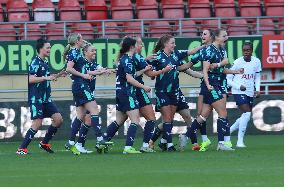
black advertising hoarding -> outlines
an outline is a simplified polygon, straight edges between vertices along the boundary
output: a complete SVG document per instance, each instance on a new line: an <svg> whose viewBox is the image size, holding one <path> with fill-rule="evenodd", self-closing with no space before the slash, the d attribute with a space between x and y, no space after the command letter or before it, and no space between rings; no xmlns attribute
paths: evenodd
<svg viewBox="0 0 284 187"><path fill-rule="evenodd" d="M252 113L252 118L249 124L247 132L249 134L284 134L284 95L275 95L271 96L262 96L259 98L255 99L255 104ZM0 141L16 141L22 139L22 138L31 125L30 115L27 102L0 102ZM55 138L60 139L67 140L70 130L71 119L73 119L75 115L75 108L73 105L73 101L55 101L55 102L62 114L64 122ZM100 118L102 124L104 128L112 122L115 118L115 99L97 99L97 103L99 104L101 109ZM228 111L228 117L231 125L240 116L241 112L237 109L232 97L229 97L227 105ZM173 134L178 134L186 132L186 127L180 115L176 114L174 122ZM209 135L216 134L216 127L217 113L214 111L207 121L208 130L207 131ZM36 138L43 137L47 128L47 126L51 124L51 120L47 118L43 122L43 126L36 136ZM196 98L186 98L192 111L191 112L192 116L196 116ZM117 136L122 137L126 132L127 128L130 123L127 121L124 126L124 128L121 128ZM161 117L160 113L156 113L157 123L161 122ZM141 126L145 125L145 119L141 117ZM139 128L138 136L142 137L142 128ZM94 133L89 131L89 137L94 139Z"/></svg>

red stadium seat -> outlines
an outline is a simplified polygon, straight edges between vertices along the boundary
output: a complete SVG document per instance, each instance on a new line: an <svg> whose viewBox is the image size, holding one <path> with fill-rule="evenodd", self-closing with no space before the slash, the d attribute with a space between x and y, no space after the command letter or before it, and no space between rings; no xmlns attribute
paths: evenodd
<svg viewBox="0 0 284 187"><path fill-rule="evenodd" d="M125 35L130 35L130 36L134 35L137 36L141 36L141 22L134 22L128 21L130 22L125 22L124 25L124 29L125 27L124 31Z"/></svg>
<svg viewBox="0 0 284 187"><path fill-rule="evenodd" d="M241 16L261 16L261 13L260 0L239 0L239 3Z"/></svg>
<svg viewBox="0 0 284 187"><path fill-rule="evenodd" d="M234 35L249 35L249 31L247 25L247 21L244 19L234 19L232 20L228 20L228 23L229 25L227 30L229 35L231 36Z"/></svg>
<svg viewBox="0 0 284 187"><path fill-rule="evenodd" d="M112 17L114 19L133 19L133 15L132 4L130 0L112 0L110 1L111 5Z"/></svg>
<svg viewBox="0 0 284 187"><path fill-rule="evenodd" d="M137 15L139 19L157 19L159 17L158 14L158 5L156 1L157 0L136 0L136 5Z"/></svg>
<svg viewBox="0 0 284 187"><path fill-rule="evenodd" d="M54 21L55 19L55 9L51 1L52 0L34 0L32 4L32 6L34 14L34 20L37 21Z"/></svg>
<svg viewBox="0 0 284 187"><path fill-rule="evenodd" d="M9 0L0 0L0 4L7 4L7 1Z"/></svg>
<svg viewBox="0 0 284 187"><path fill-rule="evenodd" d="M91 40L94 39L94 29L90 23L75 23L73 24L72 24L71 28L71 32L80 33L83 37L83 39Z"/></svg>
<svg viewBox="0 0 284 187"><path fill-rule="evenodd" d="M279 21L279 28L280 34L284 35L284 18L281 18Z"/></svg>
<svg viewBox="0 0 284 187"><path fill-rule="evenodd" d="M184 18L184 5L183 0L163 0L161 1L162 5L163 17L166 18Z"/></svg>
<svg viewBox="0 0 284 187"><path fill-rule="evenodd" d="M273 35L275 34L274 30L275 31L274 23L272 19L260 19L260 23L259 28L261 34L264 35Z"/></svg>
<svg viewBox="0 0 284 187"><path fill-rule="evenodd" d="M150 25L149 30L150 37L159 37L164 34L171 34L172 32L171 26L170 25L168 21L152 21Z"/></svg>
<svg viewBox="0 0 284 187"><path fill-rule="evenodd" d="M235 17L236 15L235 4L234 0L214 0L215 10L215 16L218 17Z"/></svg>
<svg viewBox="0 0 284 187"><path fill-rule="evenodd" d="M48 23L46 26L46 35L49 40L62 40L66 39L64 37L64 24L62 23Z"/></svg>
<svg viewBox="0 0 284 187"><path fill-rule="evenodd" d="M9 0L7 1L7 5L8 21L11 22L20 22L29 21L29 11L28 6L25 2L24 0Z"/></svg>
<svg viewBox="0 0 284 187"><path fill-rule="evenodd" d="M81 9L78 0L60 0L58 4L59 12L60 16L60 20L65 21L74 21L81 20Z"/></svg>
<svg viewBox="0 0 284 187"><path fill-rule="evenodd" d="M2 8L0 8L0 22L3 22L4 19L3 14L4 16Z"/></svg>
<svg viewBox="0 0 284 187"><path fill-rule="evenodd" d="M190 20L184 20L186 21L182 21L182 36L188 36L192 37L197 36L197 30L196 23L194 21Z"/></svg>
<svg viewBox="0 0 284 187"><path fill-rule="evenodd" d="M86 12L86 19L89 20L102 20L107 19L107 8L106 4L104 0L85 0L84 3L85 8Z"/></svg>
<svg viewBox="0 0 284 187"><path fill-rule="evenodd" d="M218 28L219 21L217 20L205 20L203 21L202 22L202 28L205 29L218 29L219 27Z"/></svg>
<svg viewBox="0 0 284 187"><path fill-rule="evenodd" d="M22 24L20 27L20 36L21 40L36 40L42 37L43 33L42 34L41 29L39 25L37 24ZM26 30L26 32L25 32L25 28ZM26 33L26 35L25 37L25 33ZM25 27L26 25L26 28Z"/></svg>
<svg viewBox="0 0 284 187"><path fill-rule="evenodd" d="M284 1L282 0L264 0L264 4L266 9L266 15L269 16L284 16Z"/></svg>
<svg viewBox="0 0 284 187"><path fill-rule="evenodd" d="M118 26L116 22L105 22L104 27L105 25L105 37L108 38L120 38L120 31ZM99 27L98 30L99 31L101 36L102 36L102 27Z"/></svg>
<svg viewBox="0 0 284 187"><path fill-rule="evenodd" d="M211 17L210 8L210 4L209 0L188 0L189 11L191 19L192 18L206 18Z"/></svg>
<svg viewBox="0 0 284 187"><path fill-rule="evenodd" d="M14 27L12 26L14 25L6 24L0 24L0 41L15 41L16 39L16 32Z"/></svg>

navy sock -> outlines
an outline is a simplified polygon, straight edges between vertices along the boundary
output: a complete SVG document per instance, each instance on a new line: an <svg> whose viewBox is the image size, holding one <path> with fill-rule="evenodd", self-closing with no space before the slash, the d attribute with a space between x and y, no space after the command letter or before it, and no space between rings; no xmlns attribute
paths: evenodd
<svg viewBox="0 0 284 187"><path fill-rule="evenodd" d="M51 125L50 125L48 129L42 142L44 144L48 144L48 143L56 133L58 129L58 128Z"/></svg>
<svg viewBox="0 0 284 187"><path fill-rule="evenodd" d="M78 143L82 143L82 145L84 145L86 140L87 134L90 127L91 126L85 125L87 124L82 124L81 128L80 129L79 134Z"/></svg>
<svg viewBox="0 0 284 187"><path fill-rule="evenodd" d="M120 126L118 125L116 121L112 122L107 128L106 132L106 136L103 138L107 141L110 141L115 135L115 134L118 130Z"/></svg>
<svg viewBox="0 0 284 187"><path fill-rule="evenodd" d="M101 137L102 135L102 127L99 123L99 116L97 115L91 115L91 124L94 129L96 137Z"/></svg>
<svg viewBox="0 0 284 187"><path fill-rule="evenodd" d="M153 134L153 133L155 126L155 121L149 120L151 121L147 121L144 128L144 136L143 141L144 143L148 143L150 140Z"/></svg>
<svg viewBox="0 0 284 187"><path fill-rule="evenodd" d="M224 135L225 135L227 131L226 128L227 130L226 124L228 123L227 119L219 117L217 120L217 127L218 137L218 141L224 141Z"/></svg>
<svg viewBox="0 0 284 187"><path fill-rule="evenodd" d="M162 129L161 131L157 125L157 128L156 126L153 134L151 138L151 139L154 143L159 137L162 133Z"/></svg>
<svg viewBox="0 0 284 187"><path fill-rule="evenodd" d="M71 125L71 132L69 140L71 141L75 141L76 135L80 129L82 122L81 120L76 117Z"/></svg>
<svg viewBox="0 0 284 187"><path fill-rule="evenodd" d="M196 119L192 122L192 124L190 128L189 127L186 133L186 136L190 138L191 139L191 143L193 144L197 143L197 137L196 132L197 134L197 129L201 128L200 127L200 124L198 123Z"/></svg>
<svg viewBox="0 0 284 187"><path fill-rule="evenodd" d="M18 147L22 149L26 148L28 148L26 147L30 144L31 140L35 137L33 136L38 132L36 131L31 128L27 131L27 132L23 141L20 147Z"/></svg>
<svg viewBox="0 0 284 187"><path fill-rule="evenodd" d="M126 146L133 146L134 142L137 129L137 125L135 123L131 123L128 129L127 133L126 142Z"/></svg>
<svg viewBox="0 0 284 187"><path fill-rule="evenodd" d="M230 127L228 119L226 118L227 123L225 124L226 128L226 132L225 132L224 136L230 136Z"/></svg>
<svg viewBox="0 0 284 187"><path fill-rule="evenodd" d="M163 131L164 129L163 134L163 138L167 140L167 143L172 143L172 136L171 132L173 127L172 123L165 122L164 124L163 122Z"/></svg>
<svg viewBox="0 0 284 187"><path fill-rule="evenodd" d="M207 135L206 126L206 122L203 122L200 127L200 131L201 135Z"/></svg>

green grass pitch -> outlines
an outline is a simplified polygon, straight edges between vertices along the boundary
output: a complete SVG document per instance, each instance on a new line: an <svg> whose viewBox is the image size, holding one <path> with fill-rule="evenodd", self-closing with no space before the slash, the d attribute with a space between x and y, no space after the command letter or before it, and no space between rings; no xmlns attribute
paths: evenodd
<svg viewBox="0 0 284 187"><path fill-rule="evenodd" d="M284 139L283 135L259 135L257 136L246 136L247 149L238 149L233 152L216 152L216 138L211 137L213 144L208 152L195 152L191 151L189 146L184 152L168 153L160 152L135 155L123 155L122 151L124 140L120 139L114 139L115 145L111 151L107 154L93 154L76 156L64 150L64 141L52 141L53 147L56 152L55 154L49 154L39 149L37 146L38 141L33 141L29 148L31 154L21 156L14 154L20 142L4 143L0 142L0 187L53 187L57 186L66 187L142 187L187 187L191 186L210 187L274 187L284 187ZM134 147L139 148L141 144L141 139L137 139ZM92 148L94 140L90 140L87 145L88 148ZM237 137L232 137L232 142L235 143Z"/></svg>

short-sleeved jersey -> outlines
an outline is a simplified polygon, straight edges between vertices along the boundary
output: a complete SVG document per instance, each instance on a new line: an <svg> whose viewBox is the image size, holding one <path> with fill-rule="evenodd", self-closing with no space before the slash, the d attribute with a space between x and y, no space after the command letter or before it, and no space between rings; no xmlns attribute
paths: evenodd
<svg viewBox="0 0 284 187"><path fill-rule="evenodd" d="M28 99L30 103L46 103L51 102L51 92L50 81L41 81L43 82L35 83L28 83ZM45 77L50 76L48 61L40 58L39 56L35 56L29 66L29 76L32 75L36 76L37 77Z"/></svg>
<svg viewBox="0 0 284 187"><path fill-rule="evenodd" d="M250 62L246 62L243 57L241 57L235 60L233 66L230 68L233 70L237 70L242 68L244 69L244 73L242 74L235 74L233 77L233 81L237 83L239 85L243 85L247 88L246 89L245 91L242 91L238 88L233 87L232 89L232 93L235 94L244 94L250 97L253 97L255 88L255 81L256 73L258 73L262 71L261 64L260 60L257 58L253 56L252 56Z"/></svg>
<svg viewBox="0 0 284 187"><path fill-rule="evenodd" d="M168 56L164 51L158 51L157 55L157 59L153 61L150 63L154 68L157 71L161 70L167 66L167 65L171 65L172 66L172 70L166 73L161 74L156 77L156 79L155 88L156 92L178 92L179 86L179 71L177 70L178 66L184 65L183 64L182 58L183 59L188 56L188 51L186 50L176 50Z"/></svg>
<svg viewBox="0 0 284 187"><path fill-rule="evenodd" d="M135 94L136 88L131 84L127 82L126 75L129 74L133 76L135 78L136 69L135 68L135 63L133 57L129 57L128 54L125 54L120 58L119 63L117 68L116 79L116 92L125 93L128 95L132 95Z"/></svg>
<svg viewBox="0 0 284 187"><path fill-rule="evenodd" d="M134 59L136 71L139 71L145 68L148 64L145 59L141 54L135 53L134 57L133 55L133 61ZM134 78L139 82L139 83L144 84L143 79L143 74Z"/></svg>
<svg viewBox="0 0 284 187"><path fill-rule="evenodd" d="M67 54L66 60L68 64L70 61L74 62L74 64L73 68L77 71L81 73L86 74L87 69L86 68L86 60L82 55L79 49L75 48L71 48L69 52ZM75 75L71 75L72 82L75 83L82 84L84 82L83 78Z"/></svg>
<svg viewBox="0 0 284 187"><path fill-rule="evenodd" d="M203 52L202 57L204 61L209 61L210 63L211 64L216 63L220 63L227 55L225 49L221 47L220 49L216 48L213 44L210 44ZM224 81L224 74L223 76L224 67L218 67L213 70L209 70L208 73L209 83L212 85L222 85L223 79Z"/></svg>
<svg viewBox="0 0 284 187"><path fill-rule="evenodd" d="M88 62L86 68L87 66L87 70L90 71L94 71L99 69L102 68L96 61L96 60L91 61L93 62ZM93 79L91 80L87 80L90 88L93 93L95 91L96 83L96 75L93 75Z"/></svg>

